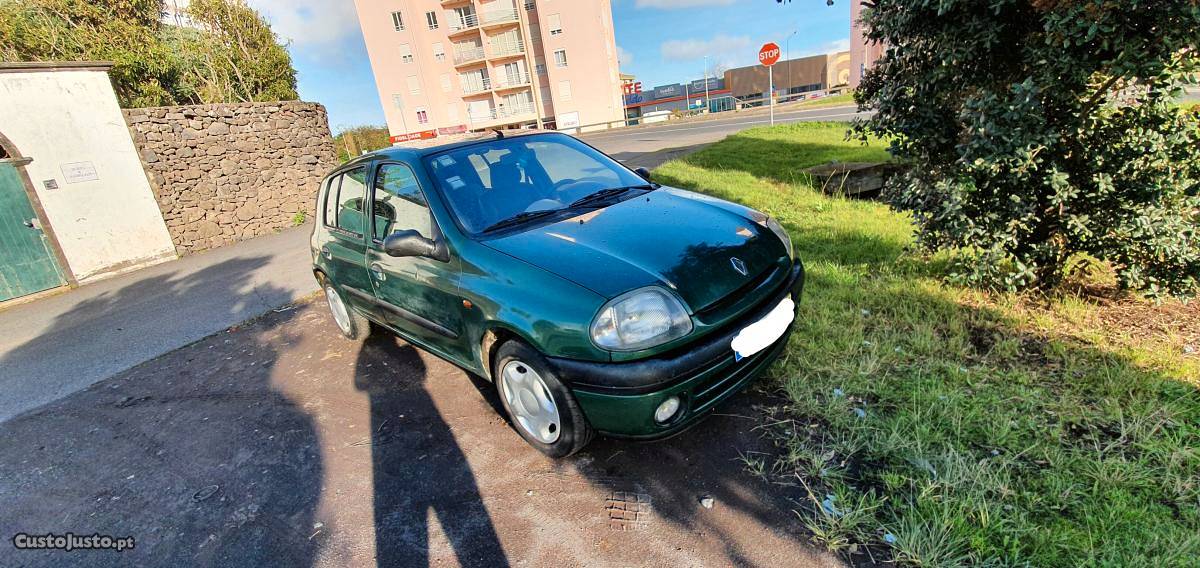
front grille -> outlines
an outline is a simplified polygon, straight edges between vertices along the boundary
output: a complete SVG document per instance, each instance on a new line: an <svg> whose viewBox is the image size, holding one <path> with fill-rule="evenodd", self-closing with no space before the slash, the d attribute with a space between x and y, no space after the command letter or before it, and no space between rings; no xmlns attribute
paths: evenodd
<svg viewBox="0 0 1200 568"><path fill-rule="evenodd" d="M741 286L728 294L696 311L695 315L703 320L707 319L711 316L722 312L745 297L745 295L761 286L775 277L781 269L778 265L772 265L751 278Z"/></svg>
<svg viewBox="0 0 1200 568"><path fill-rule="evenodd" d="M776 350L776 343L751 356L735 362L732 353L725 358L721 369L716 372L704 382L693 387L691 397L691 407L693 412L703 410L742 382L751 373L758 367L760 362Z"/></svg>

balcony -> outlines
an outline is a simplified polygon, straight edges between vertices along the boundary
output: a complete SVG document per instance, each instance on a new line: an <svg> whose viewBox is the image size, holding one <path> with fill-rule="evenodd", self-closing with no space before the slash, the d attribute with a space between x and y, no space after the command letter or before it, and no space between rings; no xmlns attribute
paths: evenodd
<svg viewBox="0 0 1200 568"><path fill-rule="evenodd" d="M490 91L492 88L490 78L484 77L482 79L478 78L473 78L469 80L462 80L461 85L464 95L468 95L482 93Z"/></svg>
<svg viewBox="0 0 1200 568"><path fill-rule="evenodd" d="M494 107L486 111L481 112L477 111L471 111L468 116L469 120L471 124L477 124L495 121L498 117L497 111Z"/></svg>
<svg viewBox="0 0 1200 568"><path fill-rule="evenodd" d="M494 41L490 43L491 59L514 56L518 56L525 53L525 46L522 39L505 41Z"/></svg>
<svg viewBox="0 0 1200 568"><path fill-rule="evenodd" d="M530 83L530 78L527 72L514 75L503 75L497 78L493 85L494 90L501 90L514 88L527 87Z"/></svg>
<svg viewBox="0 0 1200 568"><path fill-rule="evenodd" d="M519 21L519 13L517 9L513 8L512 9L490 10L482 13L482 25L486 27L489 26L515 23Z"/></svg>
<svg viewBox="0 0 1200 568"><path fill-rule="evenodd" d="M462 4L467 4L471 2L471 0L441 0L441 6L452 6Z"/></svg>
<svg viewBox="0 0 1200 568"><path fill-rule="evenodd" d="M450 11L446 16L448 31L448 35L454 35L475 30L479 27L479 19L476 13L461 17Z"/></svg>
<svg viewBox="0 0 1200 568"><path fill-rule="evenodd" d="M454 65L459 66L466 65L479 62L485 59L486 55L482 47L474 47L454 51Z"/></svg>
<svg viewBox="0 0 1200 568"><path fill-rule="evenodd" d="M524 102L524 103L502 106L496 114L498 119L508 119L516 117L521 117L527 115L532 115L534 112L534 107L532 102Z"/></svg>

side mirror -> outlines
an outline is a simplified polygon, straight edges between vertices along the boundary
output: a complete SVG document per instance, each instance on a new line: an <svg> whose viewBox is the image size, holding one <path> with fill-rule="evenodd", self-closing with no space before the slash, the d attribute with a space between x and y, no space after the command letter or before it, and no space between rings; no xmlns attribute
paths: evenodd
<svg viewBox="0 0 1200 568"><path fill-rule="evenodd" d="M650 171L644 167L640 167L636 169L635 168L634 172L648 182L651 181L651 176Z"/></svg>
<svg viewBox="0 0 1200 568"><path fill-rule="evenodd" d="M398 257L437 257L438 245L433 241L424 237L418 232L414 230L402 230L389 235L383 242L383 249L389 256Z"/></svg>

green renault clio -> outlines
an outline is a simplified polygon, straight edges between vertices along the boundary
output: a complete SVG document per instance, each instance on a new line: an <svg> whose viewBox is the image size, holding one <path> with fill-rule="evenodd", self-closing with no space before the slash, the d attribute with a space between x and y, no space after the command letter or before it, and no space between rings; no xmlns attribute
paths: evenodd
<svg viewBox="0 0 1200 568"><path fill-rule="evenodd" d="M492 382L515 430L534 447L552 457L570 456L596 435L649 440L672 435L697 422L722 401L740 391L775 359L787 341L804 281L803 265L794 257L790 238L776 219L735 203L654 183L645 169L634 171L570 135L541 132L418 149L392 148L361 156L337 168L322 182L317 203L318 219L311 241L315 272L338 328L348 339L359 340L379 327Z"/></svg>

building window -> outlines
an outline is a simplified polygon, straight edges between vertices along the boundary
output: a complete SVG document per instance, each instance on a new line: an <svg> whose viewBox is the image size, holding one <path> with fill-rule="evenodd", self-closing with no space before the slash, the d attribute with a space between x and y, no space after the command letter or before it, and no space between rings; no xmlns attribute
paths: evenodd
<svg viewBox="0 0 1200 568"><path fill-rule="evenodd" d="M566 52L563 48L554 52L554 58L556 67L567 67L568 65Z"/></svg>
<svg viewBox="0 0 1200 568"><path fill-rule="evenodd" d="M402 44L399 49L401 55L402 63L409 64L413 63L414 59L411 48L410 44Z"/></svg>
<svg viewBox="0 0 1200 568"><path fill-rule="evenodd" d="M438 29L438 22L436 12L430 11L425 13L429 30Z"/></svg>
<svg viewBox="0 0 1200 568"><path fill-rule="evenodd" d="M572 92L571 83L569 80L559 81L559 96L560 100L564 102L568 102L572 100Z"/></svg>
<svg viewBox="0 0 1200 568"><path fill-rule="evenodd" d="M535 28L530 31L530 35L532 42L536 44L541 42L542 37L539 29Z"/></svg>
<svg viewBox="0 0 1200 568"><path fill-rule="evenodd" d="M526 11L531 11L535 9L535 4L534 0L526 0L524 3L524 7Z"/></svg>
<svg viewBox="0 0 1200 568"><path fill-rule="evenodd" d="M546 63L538 63L535 65L536 73L539 75L546 75L547 71Z"/></svg>
<svg viewBox="0 0 1200 568"><path fill-rule="evenodd" d="M435 42L432 46L435 59L439 61L445 61L445 56L443 44L440 42Z"/></svg>
<svg viewBox="0 0 1200 568"><path fill-rule="evenodd" d="M391 13L391 15L393 24L396 31L404 31L405 28L402 15L400 11L395 11Z"/></svg>
<svg viewBox="0 0 1200 568"><path fill-rule="evenodd" d="M419 124L428 124L429 120L428 115L426 110L422 108L418 108L416 112L417 119Z"/></svg>
<svg viewBox="0 0 1200 568"><path fill-rule="evenodd" d="M401 94L395 93L397 94L392 94L392 102L395 109L400 110L404 109L404 104L403 99Z"/></svg>
<svg viewBox="0 0 1200 568"><path fill-rule="evenodd" d="M560 14L553 14L548 16L548 27L550 35L554 36L562 34L562 30Z"/></svg>
<svg viewBox="0 0 1200 568"><path fill-rule="evenodd" d="M408 88L411 95L420 95L421 93L420 83L417 76L414 75L407 78Z"/></svg>

